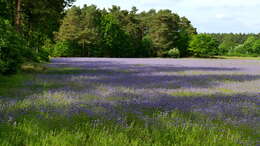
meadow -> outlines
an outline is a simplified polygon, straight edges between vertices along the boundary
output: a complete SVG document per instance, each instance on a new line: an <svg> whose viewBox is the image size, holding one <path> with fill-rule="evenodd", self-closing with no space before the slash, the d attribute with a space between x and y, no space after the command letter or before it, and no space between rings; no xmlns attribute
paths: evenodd
<svg viewBox="0 0 260 146"><path fill-rule="evenodd" d="M175 145L260 145L260 60L234 59L167 59L153 58L149 59L103 58L53 58L49 64L28 64L23 66L23 72L8 76L0 76L0 145L8 146L15 145L37 146L48 145L62 146L69 145L111 145L115 146L136 145L154 145L158 146Z"/></svg>

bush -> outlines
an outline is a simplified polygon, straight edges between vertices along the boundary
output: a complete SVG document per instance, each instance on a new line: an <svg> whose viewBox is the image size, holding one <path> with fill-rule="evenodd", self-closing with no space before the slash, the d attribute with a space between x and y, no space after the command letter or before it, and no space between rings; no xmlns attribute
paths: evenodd
<svg viewBox="0 0 260 146"><path fill-rule="evenodd" d="M177 58L181 57L180 56L180 51L178 50L180 49L174 48L170 50L169 50L167 54L168 54L168 57Z"/></svg>
<svg viewBox="0 0 260 146"><path fill-rule="evenodd" d="M19 68L24 59L22 55L22 50L26 50L27 49L25 45L26 44L22 38L19 34L15 32L15 31L10 24L9 21L0 18L0 74L4 74L15 73Z"/></svg>
<svg viewBox="0 0 260 146"><path fill-rule="evenodd" d="M199 35L194 35L189 45L189 50L192 52L193 56L200 57L210 57L216 55L218 51L218 45L215 39L206 34L197 34Z"/></svg>

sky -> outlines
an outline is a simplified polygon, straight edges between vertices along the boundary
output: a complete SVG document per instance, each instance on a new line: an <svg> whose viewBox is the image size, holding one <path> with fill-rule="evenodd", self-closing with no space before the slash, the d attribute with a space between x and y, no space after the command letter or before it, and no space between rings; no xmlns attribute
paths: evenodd
<svg viewBox="0 0 260 146"><path fill-rule="evenodd" d="M77 0L74 5L81 6L85 4L89 5L94 4L100 8L109 8L113 5L119 6L123 9L131 10L132 7L135 6L139 9L139 12L154 9L158 10L163 9L169 9L181 16L185 16L192 22L193 26L197 28L198 32L202 32L217 33L221 32L224 33L231 33L229 32L238 33L260 33L260 0Z"/></svg>

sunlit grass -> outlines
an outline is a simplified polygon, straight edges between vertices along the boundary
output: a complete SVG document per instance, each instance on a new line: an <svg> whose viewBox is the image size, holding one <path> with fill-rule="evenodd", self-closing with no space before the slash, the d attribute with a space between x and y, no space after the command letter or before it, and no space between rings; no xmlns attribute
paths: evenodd
<svg viewBox="0 0 260 146"><path fill-rule="evenodd" d="M235 93L235 91L230 89L224 88L219 88L218 91L219 89L220 93L224 93L229 94Z"/></svg>

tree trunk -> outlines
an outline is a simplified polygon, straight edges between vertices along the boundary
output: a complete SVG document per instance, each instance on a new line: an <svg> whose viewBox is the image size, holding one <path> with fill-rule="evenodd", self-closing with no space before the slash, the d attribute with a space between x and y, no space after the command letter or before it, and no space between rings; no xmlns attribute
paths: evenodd
<svg viewBox="0 0 260 146"><path fill-rule="evenodd" d="M16 10L15 23L17 32L20 32L21 22L21 1L23 0L16 0Z"/></svg>

